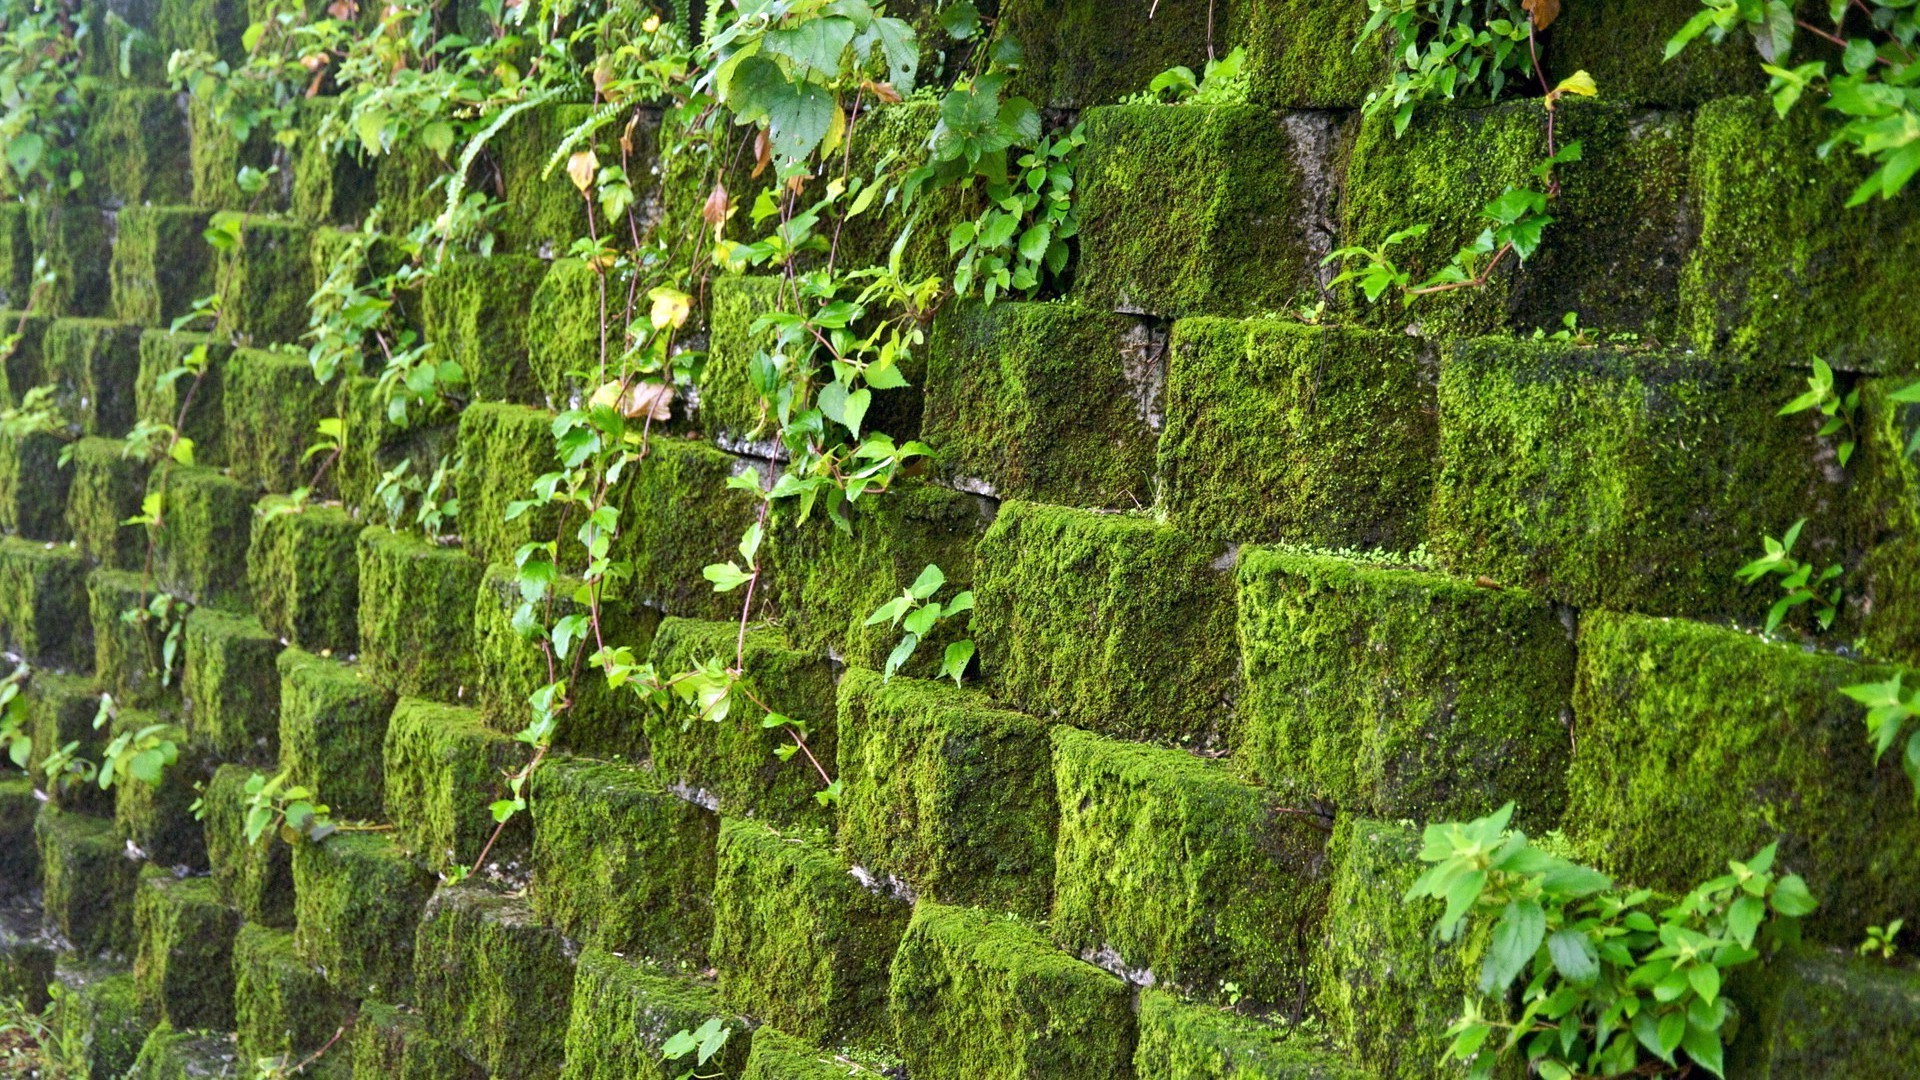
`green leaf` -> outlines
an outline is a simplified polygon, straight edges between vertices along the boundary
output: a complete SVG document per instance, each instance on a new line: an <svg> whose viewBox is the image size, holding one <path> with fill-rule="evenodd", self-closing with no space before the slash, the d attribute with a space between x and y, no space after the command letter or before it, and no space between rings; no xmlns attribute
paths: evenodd
<svg viewBox="0 0 1920 1080"><path fill-rule="evenodd" d="M1681 1041L1681 1046L1694 1063L1710 1072L1715 1076L1724 1078L1723 1047L1718 1031L1704 1029L1689 1024Z"/></svg>
<svg viewBox="0 0 1920 1080"><path fill-rule="evenodd" d="M908 587L908 592L914 599L924 600L933 595L946 581L944 573L937 565L929 564L918 576L912 585Z"/></svg>
<svg viewBox="0 0 1920 1080"><path fill-rule="evenodd" d="M1742 946L1751 947L1758 927L1765 917L1765 903L1757 897L1741 896L1730 906L1727 917L1729 934Z"/></svg>
<svg viewBox="0 0 1920 1080"><path fill-rule="evenodd" d="M1718 998L1721 982L1721 974L1718 968L1711 963L1701 962L1688 969L1688 979L1695 992L1705 1001L1710 1004Z"/></svg>
<svg viewBox="0 0 1920 1080"><path fill-rule="evenodd" d="M730 592L751 579L751 575L743 571L735 563L730 562L722 564L711 564L702 569L703 577L714 585L714 591L720 593Z"/></svg>
<svg viewBox="0 0 1920 1080"><path fill-rule="evenodd" d="M971 639L952 642L946 647L939 677L952 679L957 686L961 684L963 675L975 652L975 646Z"/></svg>
<svg viewBox="0 0 1920 1080"><path fill-rule="evenodd" d="M1592 985L1599 972L1598 957L1591 942L1585 934L1570 928L1565 928L1555 932L1547 941L1550 955L1556 969L1562 977L1575 986L1584 987Z"/></svg>
<svg viewBox="0 0 1920 1080"><path fill-rule="evenodd" d="M1811 894L1802 878L1796 874L1788 874L1777 882L1772 899L1772 905L1775 911L1785 916L1797 918L1810 914L1817 908L1817 902Z"/></svg>
<svg viewBox="0 0 1920 1080"><path fill-rule="evenodd" d="M905 635L890 653L886 661L882 681L888 680L911 656L917 647L919 638L910 633Z"/></svg>
<svg viewBox="0 0 1920 1080"><path fill-rule="evenodd" d="M1481 977L1482 992L1496 993L1504 991L1526 967L1539 948L1545 932L1545 913L1536 901L1509 901L1500 920L1495 927L1486 966Z"/></svg>
<svg viewBox="0 0 1920 1080"><path fill-rule="evenodd" d="M1673 1052L1678 1049L1687 1029L1686 1019L1683 1012L1677 1010L1666 1013L1660 1017L1657 1027L1657 1036L1660 1055L1664 1060L1671 1061Z"/></svg>

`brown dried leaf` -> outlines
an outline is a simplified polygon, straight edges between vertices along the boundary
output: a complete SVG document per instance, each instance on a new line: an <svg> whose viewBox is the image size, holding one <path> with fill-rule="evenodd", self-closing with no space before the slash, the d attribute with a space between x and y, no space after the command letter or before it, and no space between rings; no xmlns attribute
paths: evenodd
<svg viewBox="0 0 1920 1080"><path fill-rule="evenodd" d="M630 387L622 399L620 410L627 419L638 419L644 416L655 422L665 422L671 419L671 407L674 397L673 388L667 384L649 381L638 383Z"/></svg>
<svg viewBox="0 0 1920 1080"><path fill-rule="evenodd" d="M888 82L876 82L867 79L862 85L862 89L889 104L896 104L902 101L902 97L894 87Z"/></svg>
<svg viewBox="0 0 1920 1080"><path fill-rule="evenodd" d="M569 157L567 168L568 175L578 190L585 194L591 187L600 162L591 148L578 151Z"/></svg>
<svg viewBox="0 0 1920 1080"><path fill-rule="evenodd" d="M772 149L769 135L767 130L763 128L756 132L755 143L756 164L751 174L751 178L757 178L764 172L771 160Z"/></svg>
<svg viewBox="0 0 1920 1080"><path fill-rule="evenodd" d="M1481 575L1475 578L1475 584L1479 587L1496 590L1500 590L1505 587L1493 578L1483 575Z"/></svg>
<svg viewBox="0 0 1920 1080"><path fill-rule="evenodd" d="M703 207L702 215L705 222L717 230L722 226L729 216L730 204L730 196L722 183L716 183Z"/></svg>
<svg viewBox="0 0 1920 1080"><path fill-rule="evenodd" d="M1534 29L1542 32L1557 19L1561 9L1561 0L1522 0L1521 6L1528 13Z"/></svg>

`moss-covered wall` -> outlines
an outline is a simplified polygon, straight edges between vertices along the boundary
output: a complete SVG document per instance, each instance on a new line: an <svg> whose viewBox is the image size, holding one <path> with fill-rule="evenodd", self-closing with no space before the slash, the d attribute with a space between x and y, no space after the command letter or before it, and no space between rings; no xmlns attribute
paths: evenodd
<svg viewBox="0 0 1920 1080"><path fill-rule="evenodd" d="M729 1078L1423 1078L1455 1075L1439 1058L1487 943L1433 941L1434 909L1406 901L1424 825L1518 804L1515 820L1627 882L1675 892L1772 840L1821 901L1799 950L1728 986L1742 1010L1730 1077L1908 1076L1920 1059L1920 972L1837 955L1871 924L1920 919L1920 820L1897 765L1875 761L1847 686L1920 669L1920 469L1905 451L1920 415L1898 392L1920 373L1914 282L1920 195L1846 209L1858 163L1815 153L1828 125L1812 108L1778 119L1743 43L1658 55L1694 0L1570 0L1542 43L1555 73L1592 72L1602 100L1560 105L1558 135L1582 140L1541 250L1476 288L1406 306L1333 284L1327 252L1429 222L1395 257L1423 277L1481 230L1480 205L1527 175L1544 144L1539 100L1509 95L1423 109L1404 134L1360 107L1388 73L1361 0L1007 0L982 7L1027 50L1010 88L1087 135L1074 179L1081 228L1058 296L942 305L870 421L933 452L889 491L862 497L847 529L781 512L768 526L751 608L706 582L757 511L739 479L780 467L754 322L779 304L779 278L720 274L702 284L684 345L705 353L703 378L609 493L625 575L599 594L604 641L664 674L742 663L753 700L716 722L583 676L508 828L489 813L534 751L514 735L567 661L538 645L514 567L558 537L561 562L542 616L585 613L573 509L509 510L556 468L553 428L625 346L598 314L630 273L569 254L588 210L547 156L589 105L547 102L506 124L473 179L504 199L491 252L465 252L401 299L405 321L466 377L454 399L400 421L370 370L315 382L306 357L310 292L376 202L402 227L437 214L446 162L426 151L328 157L309 150L336 100L303 101L294 138L235 134L162 81L160 48L205 47L236 61L253 4L232 0L113 2L130 68L102 67L79 143L84 181L61 202L0 206L5 406L52 385L59 418L0 436L0 646L26 662L31 763L153 725L180 748L160 782L56 785L0 767L0 994L64 986L59 1020L98 1079L241 1076L257 1056L318 1057L308 1073L345 1080L667 1080L672 1036L713 1022L728 1040L709 1066ZM1816 633L1805 607L1763 636L1772 585L1741 585L1733 571L1804 516L1797 555L1844 568L1836 627ZM599 136L602 164L623 155L659 240L693 237L712 178L656 169L657 109ZM897 675L882 674L899 631L867 616L933 563L976 609L942 624ZM1250 58L1245 100L1215 106L1122 104L1159 71L1240 45ZM1810 415L1776 416L1822 355L1863 398L1849 463ZM250 828L249 785L281 772L330 807L338 833ZM858 119L860 168L917 156L938 109L920 99ZM457 511L429 529L389 494L446 464ZM923 206L903 263L943 274L953 206ZM848 227L840 259L881 259L908 212L890 203ZM169 325L217 287L227 296L219 335ZM947 643L977 644L961 687L935 678ZM747 155L722 173L744 210L763 187ZM142 451L153 425L178 425L190 462ZM249 211L237 245L203 235L217 212ZM276 170L257 199L237 186L239 166ZM928 45L925 78L963 59ZM940 4L897 12L930 30ZM1546 340L1573 311L1584 334Z"/></svg>

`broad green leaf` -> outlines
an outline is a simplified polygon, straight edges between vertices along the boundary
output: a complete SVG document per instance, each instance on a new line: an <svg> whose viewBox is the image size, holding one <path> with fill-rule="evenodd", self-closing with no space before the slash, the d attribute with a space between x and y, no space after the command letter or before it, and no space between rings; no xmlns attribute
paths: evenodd
<svg viewBox="0 0 1920 1080"><path fill-rule="evenodd" d="M1591 942L1585 934L1570 928L1563 928L1548 938L1549 953L1556 969L1563 978L1573 985L1583 987L1592 985L1599 972L1598 957Z"/></svg>
<svg viewBox="0 0 1920 1080"><path fill-rule="evenodd" d="M908 589L909 594L918 600L924 600L933 595L946 581L944 573L937 565L928 564Z"/></svg>

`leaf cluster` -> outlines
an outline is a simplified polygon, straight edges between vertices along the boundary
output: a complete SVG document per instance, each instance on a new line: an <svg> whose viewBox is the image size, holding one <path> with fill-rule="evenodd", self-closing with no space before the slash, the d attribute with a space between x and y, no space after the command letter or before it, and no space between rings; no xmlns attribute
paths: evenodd
<svg viewBox="0 0 1920 1080"><path fill-rule="evenodd" d="M941 620L973 611L974 599L972 591L961 591L943 603L932 598L946 582L944 572L936 565L929 564L912 583L897 596L879 606L864 622L867 627L888 621L895 628L904 628L904 634L885 662L883 680L889 680L911 657L918 645ZM960 684L975 651L974 643L968 638L952 642L945 651L939 675Z"/></svg>
<svg viewBox="0 0 1920 1080"><path fill-rule="evenodd" d="M1837 580L1842 574L1842 567L1836 563L1818 571L1812 563L1803 562L1791 555L1805 522L1804 518L1795 522L1780 539L1762 535L1764 554L1735 571L1736 577L1746 584L1753 584L1769 577L1776 577L1783 594L1769 609L1764 633L1772 634L1790 612L1803 605L1811 605L1820 631L1828 630L1837 616L1842 590Z"/></svg>

